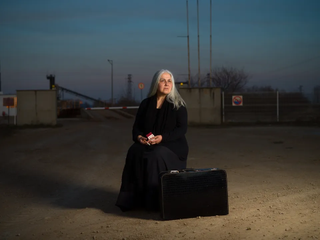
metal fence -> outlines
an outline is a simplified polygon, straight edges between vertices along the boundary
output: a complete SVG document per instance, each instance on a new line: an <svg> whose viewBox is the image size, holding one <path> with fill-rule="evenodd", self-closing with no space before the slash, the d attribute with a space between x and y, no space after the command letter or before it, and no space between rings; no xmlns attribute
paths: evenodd
<svg viewBox="0 0 320 240"><path fill-rule="evenodd" d="M290 93L284 92L253 92L231 93L226 93L222 92L222 120L224 123L233 122L293 122L301 121L306 122L320 122L320 103L319 98L317 98L312 94L307 94L299 92L294 92Z"/></svg>

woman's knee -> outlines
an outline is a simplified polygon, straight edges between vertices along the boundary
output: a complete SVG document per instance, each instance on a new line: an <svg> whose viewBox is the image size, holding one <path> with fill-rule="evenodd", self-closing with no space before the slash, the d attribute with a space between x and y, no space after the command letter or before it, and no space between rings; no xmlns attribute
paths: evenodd
<svg viewBox="0 0 320 240"><path fill-rule="evenodd" d="M168 154L170 150L166 147L162 146L156 146L153 151L153 154L157 156L166 155Z"/></svg>
<svg viewBox="0 0 320 240"><path fill-rule="evenodd" d="M135 143L131 145L128 151L128 155L137 154L135 153L140 153L141 151L141 154L144 150L144 145L143 145L139 143Z"/></svg>
<svg viewBox="0 0 320 240"><path fill-rule="evenodd" d="M172 154L170 150L167 148L163 146L156 146L156 147L151 150L153 151L148 151L144 153L144 158L147 164L155 165L159 165L158 164L166 161L166 159L170 159L172 158Z"/></svg>

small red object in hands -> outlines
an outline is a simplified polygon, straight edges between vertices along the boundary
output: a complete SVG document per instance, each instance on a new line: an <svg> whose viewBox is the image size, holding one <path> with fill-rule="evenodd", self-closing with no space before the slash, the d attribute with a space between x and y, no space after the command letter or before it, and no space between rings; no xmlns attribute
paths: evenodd
<svg viewBox="0 0 320 240"><path fill-rule="evenodd" d="M153 133L151 132L146 135L148 139L150 139L154 137Z"/></svg>
<svg viewBox="0 0 320 240"><path fill-rule="evenodd" d="M147 134L146 135L148 139L149 140L155 136L151 133L153 132L151 132ZM151 144L147 142L148 146L149 145Z"/></svg>

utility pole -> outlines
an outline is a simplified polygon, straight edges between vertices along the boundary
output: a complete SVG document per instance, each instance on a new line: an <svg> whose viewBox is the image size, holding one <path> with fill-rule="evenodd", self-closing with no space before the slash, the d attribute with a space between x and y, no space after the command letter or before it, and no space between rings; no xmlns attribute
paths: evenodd
<svg viewBox="0 0 320 240"><path fill-rule="evenodd" d="M127 98L128 100L132 100L132 74L128 74L128 78L127 93Z"/></svg>
<svg viewBox="0 0 320 240"><path fill-rule="evenodd" d="M189 89L191 85L190 86L191 82L190 84L191 79L190 66L190 54L189 39L189 25L188 10L188 0L186 0L186 4L187 20L187 41L188 57L188 85Z"/></svg>
<svg viewBox="0 0 320 240"><path fill-rule="evenodd" d="M108 58L108 61L111 65L111 104L113 105L114 98L113 97L113 60L109 60Z"/></svg>
<svg viewBox="0 0 320 240"><path fill-rule="evenodd" d="M190 63L190 49L189 45L190 47L189 40L189 26L188 9L188 0L186 0L186 7L187 23L187 36L177 36L180 37L186 37L187 39L187 44L188 60L188 86L190 87L191 78Z"/></svg>
<svg viewBox="0 0 320 240"><path fill-rule="evenodd" d="M1 61L0 64L0 94L2 90L1 85Z"/></svg>
<svg viewBox="0 0 320 240"><path fill-rule="evenodd" d="M212 0L210 0L210 68L209 85L211 88L212 84Z"/></svg>
<svg viewBox="0 0 320 240"><path fill-rule="evenodd" d="M199 0L197 0L197 22L198 38L198 85L199 89L201 87L200 72L200 43L199 28Z"/></svg>

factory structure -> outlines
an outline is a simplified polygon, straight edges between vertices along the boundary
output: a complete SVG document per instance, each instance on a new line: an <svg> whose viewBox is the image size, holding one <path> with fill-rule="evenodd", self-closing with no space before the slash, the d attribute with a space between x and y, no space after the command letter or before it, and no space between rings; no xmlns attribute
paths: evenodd
<svg viewBox="0 0 320 240"><path fill-rule="evenodd" d="M56 76L53 74L46 75L46 79L49 80L49 88L46 90L17 90L16 94L3 94L1 87L1 67L0 70L0 103L1 119L0 123L5 123L17 125L34 124L42 124L55 125L58 118L67 118L81 116L81 108L88 107L83 105L84 100L89 102L96 107L105 107L111 105L107 101L103 101L86 95L64 87L60 85L56 84ZM126 96L127 99L132 100L132 75L128 73ZM73 98L65 99L65 94L76 96ZM19 104L17 103L19 98Z"/></svg>

